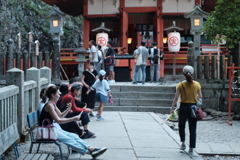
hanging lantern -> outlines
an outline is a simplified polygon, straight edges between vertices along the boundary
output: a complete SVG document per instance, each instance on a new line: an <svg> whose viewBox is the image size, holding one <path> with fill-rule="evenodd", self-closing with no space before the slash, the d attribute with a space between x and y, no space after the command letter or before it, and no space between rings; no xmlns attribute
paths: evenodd
<svg viewBox="0 0 240 160"><path fill-rule="evenodd" d="M171 52L179 52L180 48L180 33L178 32L170 32L168 35L168 50Z"/></svg>
<svg viewBox="0 0 240 160"><path fill-rule="evenodd" d="M102 46L102 49L103 51L106 47L108 40L108 34L106 33L98 33L96 36L96 43Z"/></svg>

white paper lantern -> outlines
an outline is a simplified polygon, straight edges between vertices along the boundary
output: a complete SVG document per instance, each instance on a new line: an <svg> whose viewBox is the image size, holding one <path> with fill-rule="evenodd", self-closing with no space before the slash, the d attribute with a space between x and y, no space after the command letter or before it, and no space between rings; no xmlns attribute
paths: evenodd
<svg viewBox="0 0 240 160"><path fill-rule="evenodd" d="M171 52L179 52L180 48L180 33L178 32L170 32L168 35L168 50Z"/></svg>
<svg viewBox="0 0 240 160"><path fill-rule="evenodd" d="M96 36L96 43L102 46L102 50L105 50L103 49L108 48L106 47L108 40L108 34L106 33L98 33Z"/></svg>

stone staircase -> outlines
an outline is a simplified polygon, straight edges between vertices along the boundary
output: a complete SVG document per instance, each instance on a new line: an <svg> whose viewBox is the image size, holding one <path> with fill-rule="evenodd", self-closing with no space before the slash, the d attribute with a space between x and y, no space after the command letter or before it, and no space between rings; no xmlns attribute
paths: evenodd
<svg viewBox="0 0 240 160"><path fill-rule="evenodd" d="M122 83L110 84L111 91L113 103L113 105L109 104L111 103L106 103L104 107L104 111L126 111L153 112L162 113L164 114L169 113L172 101L174 97L175 93L175 85L164 85L151 84L149 83L145 85L137 84L139 85L132 85L131 83L125 82L126 83ZM96 103L96 107L100 104Z"/></svg>

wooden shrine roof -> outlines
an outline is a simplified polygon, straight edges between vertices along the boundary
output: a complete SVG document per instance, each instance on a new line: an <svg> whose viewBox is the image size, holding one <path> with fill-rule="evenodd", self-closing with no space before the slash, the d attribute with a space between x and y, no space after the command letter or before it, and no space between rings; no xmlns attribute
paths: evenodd
<svg viewBox="0 0 240 160"><path fill-rule="evenodd" d="M83 6L84 0L41 0L47 4L51 5L51 6L55 5L63 12L69 15L76 16L82 15L83 13Z"/></svg>
<svg viewBox="0 0 240 160"><path fill-rule="evenodd" d="M60 8L61 11L69 15L76 16L82 15L83 13L84 8L83 7L83 3L87 3L87 1L85 0L41 0L44 2L52 6L55 5ZM202 0L202 4L201 9L205 11L211 13L209 12L213 11L216 5L217 0Z"/></svg>

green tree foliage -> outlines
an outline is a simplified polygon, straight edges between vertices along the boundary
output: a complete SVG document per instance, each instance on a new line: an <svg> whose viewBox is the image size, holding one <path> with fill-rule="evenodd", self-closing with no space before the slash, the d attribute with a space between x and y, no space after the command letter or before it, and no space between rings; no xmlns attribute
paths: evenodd
<svg viewBox="0 0 240 160"><path fill-rule="evenodd" d="M227 37L223 38L227 41L226 46L230 48L234 48L238 41L240 41L240 35L239 37L240 31L240 0L218 0L214 11L210 13L210 15L205 24L203 29L205 33L206 38L211 40L215 42L221 41L221 36L224 35ZM218 38L216 38L216 35L219 35Z"/></svg>

